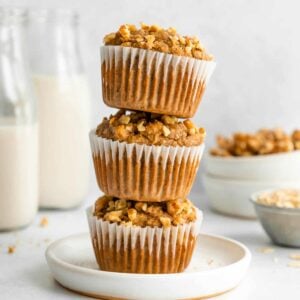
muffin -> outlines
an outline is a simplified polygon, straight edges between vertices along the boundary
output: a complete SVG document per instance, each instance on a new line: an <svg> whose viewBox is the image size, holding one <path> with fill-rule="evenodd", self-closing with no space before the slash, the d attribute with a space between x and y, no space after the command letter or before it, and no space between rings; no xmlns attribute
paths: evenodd
<svg viewBox="0 0 300 300"><path fill-rule="evenodd" d="M157 203L139 202L112 197L104 195L97 200L94 206L88 209L87 212L92 242L97 262L101 270L117 272L136 273L174 273L181 272L189 265L196 243L202 220L202 213L187 199L179 199Z"/></svg>
<svg viewBox="0 0 300 300"><path fill-rule="evenodd" d="M104 119L97 129L90 132L90 138L94 164L98 185L105 194L121 198L142 201L160 201L184 198L189 194L198 169L204 148L205 129L195 126L191 120L179 121L175 116L159 115L141 112L127 112L121 109L117 114Z"/></svg>
<svg viewBox="0 0 300 300"><path fill-rule="evenodd" d="M141 28L137 28L133 25L122 25L117 32L109 34L104 38L104 45L101 49L102 92L104 101L108 106L176 116L184 118L189 118L194 116L215 66L212 55L208 54L197 38L179 35L174 28L164 29L155 25L149 26L142 23Z"/></svg>

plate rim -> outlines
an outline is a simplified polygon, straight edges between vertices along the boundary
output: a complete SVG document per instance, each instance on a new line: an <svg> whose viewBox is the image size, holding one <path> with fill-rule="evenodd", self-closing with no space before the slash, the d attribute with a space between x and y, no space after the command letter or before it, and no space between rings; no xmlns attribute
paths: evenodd
<svg viewBox="0 0 300 300"><path fill-rule="evenodd" d="M219 235L206 233L200 233L199 236L204 236L210 238L214 238L224 240L228 242L232 243L241 248L245 252L242 258L232 263L225 266L217 267L213 269L201 271L192 271L187 273L183 272L179 273L155 274L131 273L113 272L101 270L92 269L85 267L75 265L58 258L54 254L53 249L59 244L68 239L73 238L84 236L89 236L89 232L82 232L80 233L72 234L58 239L52 242L47 248L45 252L45 256L49 267L50 267L49 262L50 260L57 265L60 265L69 270L74 271L91 275L99 276L99 275L112 277L110 278L115 279L122 277L127 278L138 279L166 279L172 279L180 277L186 277L195 276L195 274L202 275L204 276L213 273L211 272L222 271L240 264L243 262L249 265L251 261L252 257L251 251L242 243L233 239Z"/></svg>

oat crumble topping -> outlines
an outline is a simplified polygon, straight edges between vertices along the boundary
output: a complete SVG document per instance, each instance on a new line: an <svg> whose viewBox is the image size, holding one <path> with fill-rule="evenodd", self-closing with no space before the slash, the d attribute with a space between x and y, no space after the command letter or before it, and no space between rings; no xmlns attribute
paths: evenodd
<svg viewBox="0 0 300 300"><path fill-rule="evenodd" d="M108 118L104 118L101 124L97 127L96 134L104 138L132 143L151 145L176 146L197 146L203 143L206 134L204 128L198 128L191 120L187 119L183 121L179 121L176 117L172 116L147 113L143 112L127 112L124 110L120 110L116 115L112 115Z"/></svg>
<svg viewBox="0 0 300 300"><path fill-rule="evenodd" d="M178 34L174 28L165 29L155 25L147 25L142 23L140 28L138 28L134 25L128 24L121 25L117 32L108 34L104 38L105 45L117 45L127 47L139 48L157 51L181 56L185 56L203 60L213 60L213 56L207 53L205 49L197 37L182 36Z"/></svg>
<svg viewBox="0 0 300 300"><path fill-rule="evenodd" d="M210 150L210 153L215 156L227 157L234 156L251 156L271 154L284 152L288 152L300 149L300 130L296 130L290 135L286 133L281 129L261 129L254 133L248 133L238 132L233 134L232 137L226 137L219 135L216 138L217 143L217 147Z"/></svg>
<svg viewBox="0 0 300 300"><path fill-rule="evenodd" d="M300 190L290 189L281 189L273 192L261 194L257 199L257 203L270 206L273 206L285 208L300 208Z"/></svg>
<svg viewBox="0 0 300 300"><path fill-rule="evenodd" d="M101 218L106 221L113 222L130 226L139 226L143 227L147 226L154 227L169 227L173 225L175 226L192 222L196 220L196 211L194 205L187 199L179 199L155 203L143 202L121 199L104 195L97 200L95 204L94 216Z"/></svg>

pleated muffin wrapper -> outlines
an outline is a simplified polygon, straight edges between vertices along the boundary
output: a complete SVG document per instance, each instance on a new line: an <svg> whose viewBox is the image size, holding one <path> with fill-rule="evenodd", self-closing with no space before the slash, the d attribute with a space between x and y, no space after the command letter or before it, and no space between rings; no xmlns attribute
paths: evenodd
<svg viewBox="0 0 300 300"><path fill-rule="evenodd" d="M109 106L117 108L122 108L176 116L184 118L188 118L193 117L199 105L209 80L216 66L216 62L197 59L189 57L173 55L156 51L129 47L113 46L101 46L102 91L104 102Z"/></svg>
<svg viewBox="0 0 300 300"><path fill-rule="evenodd" d="M184 271L189 264L196 244L203 218L202 212L196 208L197 214L197 218L195 222L185 224L166 228L160 227L145 227L124 225L105 221L93 215L94 207L87 208L87 214L91 238L96 259L100 269L105 271L135 273L176 273Z"/></svg>
<svg viewBox="0 0 300 300"><path fill-rule="evenodd" d="M204 144L197 146L189 147L181 146L175 147L157 146L141 145L134 143L131 144L124 142L115 141L97 136L94 129L90 133L90 139L95 171L99 187L105 194L120 198L139 201L156 202L184 198L189 194L197 173L204 148Z"/></svg>

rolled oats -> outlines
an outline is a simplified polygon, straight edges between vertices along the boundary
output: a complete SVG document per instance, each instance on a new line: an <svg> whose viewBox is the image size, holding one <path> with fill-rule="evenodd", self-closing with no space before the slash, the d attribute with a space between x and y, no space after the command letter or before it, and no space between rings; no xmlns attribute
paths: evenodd
<svg viewBox="0 0 300 300"><path fill-rule="evenodd" d="M259 196L256 201L260 204L271 206L281 207L286 208L300 208L300 190L290 189L281 189L268 193L264 193L260 195Z"/></svg>

